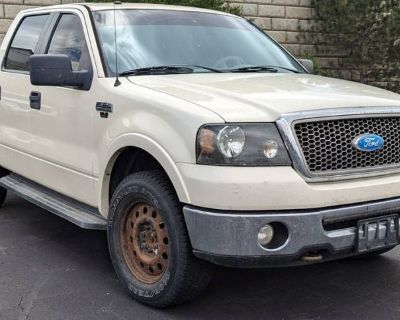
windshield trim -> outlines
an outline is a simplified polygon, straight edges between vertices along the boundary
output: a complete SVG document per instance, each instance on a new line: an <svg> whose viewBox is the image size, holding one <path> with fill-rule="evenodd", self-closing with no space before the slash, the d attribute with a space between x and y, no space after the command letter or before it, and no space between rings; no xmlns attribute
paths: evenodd
<svg viewBox="0 0 400 320"><path fill-rule="evenodd" d="M105 78L111 78L107 65L106 60L101 44L100 39L93 15L93 11L91 9L89 5L84 4L83 6L88 12L95 40L102 66L103 72Z"/></svg>
<svg viewBox="0 0 400 320"><path fill-rule="evenodd" d="M247 19L245 19L245 20L261 33L267 37L276 44L279 48L283 50L285 54L289 56L304 72L304 73L308 74L310 73L299 61L292 53L290 53L288 49L287 49L276 40L273 38L268 34L252 21Z"/></svg>
<svg viewBox="0 0 400 320"><path fill-rule="evenodd" d="M188 13L210 14L217 15L228 16L234 18L242 19L247 20L242 17L222 11L209 10L209 12L207 9L203 10L186 10L182 9L182 10L170 8L152 8L148 7L150 8L125 8L115 9L118 11L130 11L128 10L135 11L168 11ZM113 9L112 8L104 9L93 10L89 8L89 10L93 13L95 13L107 11L113 11Z"/></svg>

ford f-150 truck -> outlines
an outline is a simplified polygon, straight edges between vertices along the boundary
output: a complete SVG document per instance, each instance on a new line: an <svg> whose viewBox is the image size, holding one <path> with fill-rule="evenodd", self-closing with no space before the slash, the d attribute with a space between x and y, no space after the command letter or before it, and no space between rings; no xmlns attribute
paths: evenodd
<svg viewBox="0 0 400 320"><path fill-rule="evenodd" d="M0 155L0 204L4 202L8 190L86 229L107 230L111 260L122 284L135 299L152 306L164 307L190 300L199 295L209 284L214 264L233 267L269 267L302 265L349 257L362 257L384 253L399 244L400 182L400 95L361 84L312 75L312 62L297 60L276 42L247 20L227 13L184 7L136 4L69 4L22 11L12 24L1 46Z"/></svg>

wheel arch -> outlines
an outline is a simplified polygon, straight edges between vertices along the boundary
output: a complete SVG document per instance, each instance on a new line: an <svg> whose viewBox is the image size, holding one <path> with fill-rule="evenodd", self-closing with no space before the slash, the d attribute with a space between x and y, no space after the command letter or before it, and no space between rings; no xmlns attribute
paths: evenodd
<svg viewBox="0 0 400 320"><path fill-rule="evenodd" d="M175 163L169 154L157 143L149 138L142 135L134 134L127 134L118 138L112 145L107 154L106 160L102 167L99 188L99 211L104 217L108 217L109 206L113 192L118 184L126 175L146 170L163 170L171 182L175 190L180 201L186 203L190 203L189 195L182 177ZM129 161L126 167L126 161Z"/></svg>

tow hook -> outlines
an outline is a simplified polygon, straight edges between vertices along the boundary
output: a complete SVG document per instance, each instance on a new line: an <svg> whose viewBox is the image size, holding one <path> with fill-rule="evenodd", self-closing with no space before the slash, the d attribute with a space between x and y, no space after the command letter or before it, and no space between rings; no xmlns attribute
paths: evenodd
<svg viewBox="0 0 400 320"><path fill-rule="evenodd" d="M323 258L322 254L315 252L308 252L300 259L305 262L312 263L319 262L323 260Z"/></svg>

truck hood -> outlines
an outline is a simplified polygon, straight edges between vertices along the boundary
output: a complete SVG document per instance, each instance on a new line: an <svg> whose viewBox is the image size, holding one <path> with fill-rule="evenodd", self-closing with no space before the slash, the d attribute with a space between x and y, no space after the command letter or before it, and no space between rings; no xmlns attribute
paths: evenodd
<svg viewBox="0 0 400 320"><path fill-rule="evenodd" d="M228 122L262 122L275 121L281 114L295 112L330 108L359 107L400 106L400 95L381 89L348 81L305 74L272 74L258 73L234 74L230 73L218 74L203 74L152 76L138 76L128 78L132 83L182 99L201 106L217 114Z"/></svg>

